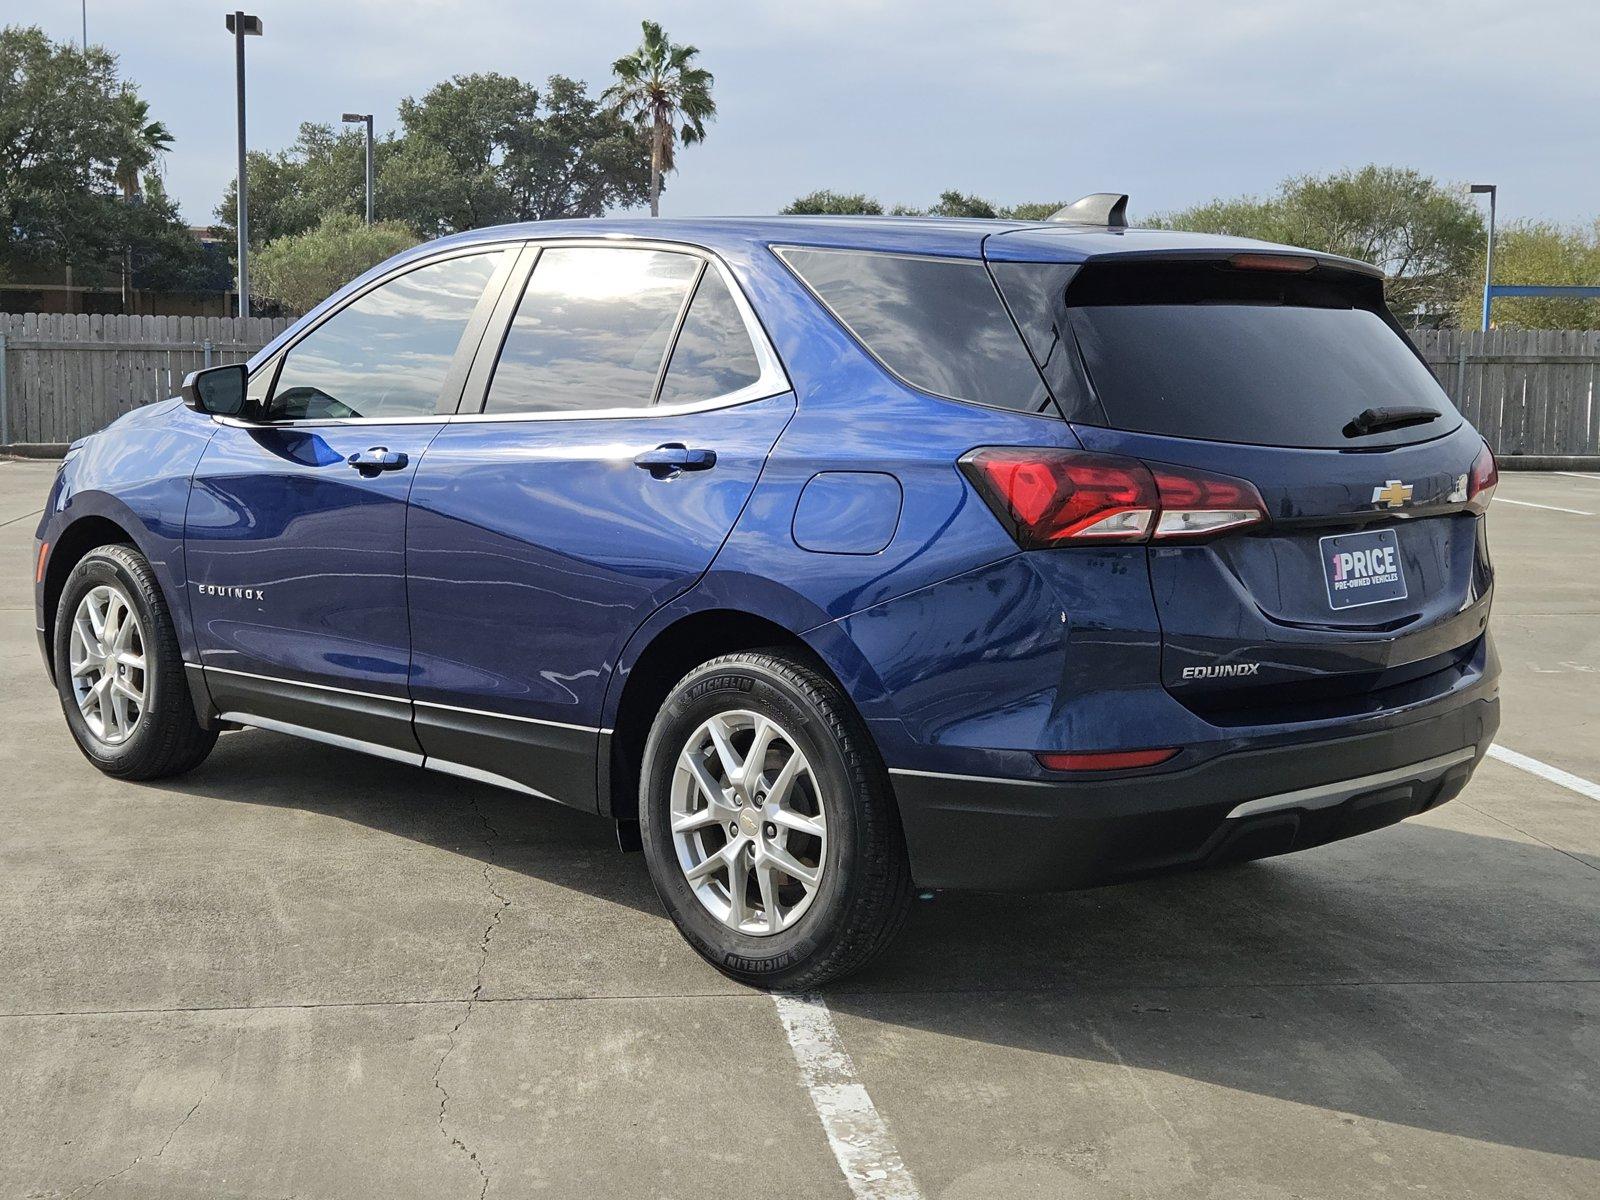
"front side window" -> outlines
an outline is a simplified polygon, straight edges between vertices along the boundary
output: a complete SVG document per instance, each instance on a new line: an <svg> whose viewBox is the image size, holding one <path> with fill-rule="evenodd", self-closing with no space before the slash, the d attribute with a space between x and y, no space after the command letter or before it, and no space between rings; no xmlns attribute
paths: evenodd
<svg viewBox="0 0 1600 1200"><path fill-rule="evenodd" d="M688 403L727 395L757 382L761 374L760 364L739 310L720 272L708 265L701 278L673 350L659 398L661 404Z"/></svg>
<svg viewBox="0 0 1600 1200"><path fill-rule="evenodd" d="M702 261L682 253L623 247L569 247L544 250L534 267L503 346L490 385L484 412L499 414L645 407L651 405L667 351Z"/></svg>
<svg viewBox="0 0 1600 1200"><path fill-rule="evenodd" d="M877 360L906 383L935 395L1030 413L1054 412L1050 397L982 262L869 252L790 248L779 251L781 257Z"/></svg>
<svg viewBox="0 0 1600 1200"><path fill-rule="evenodd" d="M274 419L387 418L435 414L443 385L463 334L504 251L446 259L408 272L359 297L288 350L274 388L269 415Z"/></svg>

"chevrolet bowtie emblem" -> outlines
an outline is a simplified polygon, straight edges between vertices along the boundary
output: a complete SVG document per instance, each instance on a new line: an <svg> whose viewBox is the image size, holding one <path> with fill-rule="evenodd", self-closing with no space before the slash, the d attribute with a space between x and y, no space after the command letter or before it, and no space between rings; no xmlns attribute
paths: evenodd
<svg viewBox="0 0 1600 1200"><path fill-rule="evenodd" d="M1388 480L1384 486L1374 488L1372 502L1392 509L1401 507L1413 497L1413 487L1398 480Z"/></svg>

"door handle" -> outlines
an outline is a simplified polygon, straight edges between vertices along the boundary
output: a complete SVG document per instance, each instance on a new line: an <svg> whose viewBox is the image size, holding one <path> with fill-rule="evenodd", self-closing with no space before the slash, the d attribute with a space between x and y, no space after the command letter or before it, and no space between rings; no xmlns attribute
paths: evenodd
<svg viewBox="0 0 1600 1200"><path fill-rule="evenodd" d="M404 452L395 451L379 446L352 454L346 462L365 476L385 471L400 470L408 464L408 457Z"/></svg>
<svg viewBox="0 0 1600 1200"><path fill-rule="evenodd" d="M634 458L634 465L649 471L655 479L673 479L682 472L707 470L715 466L717 461L716 451L710 449L688 448L679 443L669 443L641 453Z"/></svg>

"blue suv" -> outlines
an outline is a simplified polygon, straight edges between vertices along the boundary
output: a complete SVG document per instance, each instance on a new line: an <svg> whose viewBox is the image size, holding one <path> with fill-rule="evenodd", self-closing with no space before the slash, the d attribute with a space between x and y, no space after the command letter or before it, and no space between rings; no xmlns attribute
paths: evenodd
<svg viewBox="0 0 1600 1200"><path fill-rule="evenodd" d="M600 813L643 853L664 906L692 946L726 974L767 987L809 988L857 968L892 940L916 888L1059 889L1279 854L1387 825L1454 797L1489 745L1499 717L1484 514L1498 475L1486 444L1449 403L1384 304L1381 273L1362 263L1264 243L1126 227L1118 197L1091 199L1046 222L828 218L557 222L479 230L415 247L343 288L244 366L213 367L186 380L183 399L139 409L69 449L37 533L37 628L71 733L93 764L117 778L154 779L199 765L220 732L247 725L310 738Z"/></svg>

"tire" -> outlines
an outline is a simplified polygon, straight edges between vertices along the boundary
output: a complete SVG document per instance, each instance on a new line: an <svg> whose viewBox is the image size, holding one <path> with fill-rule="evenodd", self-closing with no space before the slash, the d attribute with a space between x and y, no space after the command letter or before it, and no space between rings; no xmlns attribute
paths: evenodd
<svg viewBox="0 0 1600 1200"><path fill-rule="evenodd" d="M197 720L171 615L148 562L132 546L106 545L92 550L74 566L65 583L57 610L52 648L57 688L67 723L81 752L101 771L119 779L150 780L182 774L201 764L216 743L217 731L203 729ZM92 620L82 608L89 597L103 624L115 620L125 639L111 657L98 657L101 648ZM113 656L118 673L100 696L81 704L78 688L108 677ZM75 678L73 659L108 664ZM123 683L143 697L135 703L115 685ZM116 607L120 603L131 613L132 621ZM84 627L77 627L80 613L84 614Z"/></svg>
<svg viewBox="0 0 1600 1200"><path fill-rule="evenodd" d="M911 878L897 810L885 768L862 721L841 689L800 656L784 648L721 656L694 669L670 692L654 722L643 755L640 795L642 845L655 889L684 938L717 969L740 982L776 990L806 990L822 986L862 967L890 943L904 923L911 899ZM726 763L746 760L756 737L771 737L760 763L748 773L729 770ZM730 854L736 855L742 886L736 898L731 889ZM689 873L713 860L721 862L692 882ZM719 751L712 724L726 740L730 756ZM798 873L786 874L778 856ZM714 785L721 800L708 800Z"/></svg>

